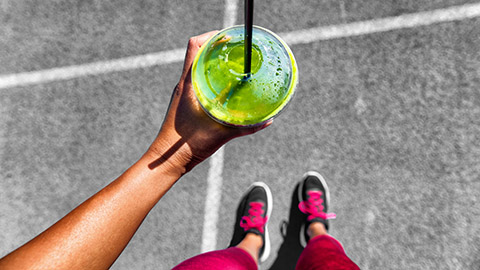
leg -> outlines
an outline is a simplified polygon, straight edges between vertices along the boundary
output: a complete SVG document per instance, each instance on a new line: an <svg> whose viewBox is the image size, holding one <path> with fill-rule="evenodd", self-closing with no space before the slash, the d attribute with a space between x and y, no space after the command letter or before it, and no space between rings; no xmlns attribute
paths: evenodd
<svg viewBox="0 0 480 270"><path fill-rule="evenodd" d="M300 211L306 214L305 221L302 227L300 238L301 245L306 246L297 263L296 270L303 270L342 269L358 269L360 268L347 257L341 244L327 233L329 226L329 219L335 218L335 214L331 213L327 213L329 201L329 192L325 181L321 175L315 172L306 173L299 186L299 207Z"/></svg>
<svg viewBox="0 0 480 270"><path fill-rule="evenodd" d="M270 250L270 243L268 235L267 224L268 217L271 213L272 203L271 193L268 187L263 183L254 183L245 194L242 198L238 208L233 237L228 248L223 250L214 251L198 255L183 262L174 268L174 270L187 270L204 269L219 270L223 269L232 270L252 270L256 269L259 262L263 261L268 257Z"/></svg>
<svg viewBox="0 0 480 270"><path fill-rule="evenodd" d="M171 270L200 270L205 269L218 270L222 270L226 269L231 270L257 270L257 265L255 261L249 253L242 249L237 247L232 247L226 249L204 253L189 259L176 266Z"/></svg>
<svg viewBox="0 0 480 270"><path fill-rule="evenodd" d="M261 236L258 235L253 233L247 233L245 237L236 247L241 249L247 252L254 260L256 264L258 264L260 251L263 245L263 241L261 237Z"/></svg>
<svg viewBox="0 0 480 270"><path fill-rule="evenodd" d="M311 224L309 230L311 237L306 247L300 256L296 268L298 270L303 270L340 269L359 269L359 267L348 258L341 244L334 238L326 233L326 230L323 224L316 222ZM312 228L312 224L314 228Z"/></svg>

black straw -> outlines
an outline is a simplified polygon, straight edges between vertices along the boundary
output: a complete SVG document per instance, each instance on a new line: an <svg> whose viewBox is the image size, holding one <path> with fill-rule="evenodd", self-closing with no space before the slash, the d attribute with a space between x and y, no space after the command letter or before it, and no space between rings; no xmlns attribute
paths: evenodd
<svg viewBox="0 0 480 270"><path fill-rule="evenodd" d="M253 0L245 0L245 34L244 57L244 73L248 75L251 71L251 64L252 46L252 42L253 20Z"/></svg>

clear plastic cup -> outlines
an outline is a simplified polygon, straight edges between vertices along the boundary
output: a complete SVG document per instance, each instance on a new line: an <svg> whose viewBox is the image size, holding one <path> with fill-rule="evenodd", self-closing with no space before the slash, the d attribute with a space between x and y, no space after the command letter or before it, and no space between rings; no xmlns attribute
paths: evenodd
<svg viewBox="0 0 480 270"><path fill-rule="evenodd" d="M244 25L227 28L221 31L209 39L200 49L194 60L192 68L192 81L196 97L204 110L211 118L227 126L246 127L261 125L274 117L283 110L292 97L298 82L298 69L293 55L290 49L284 41L271 31L257 26L253 26L251 74L244 74Z"/></svg>

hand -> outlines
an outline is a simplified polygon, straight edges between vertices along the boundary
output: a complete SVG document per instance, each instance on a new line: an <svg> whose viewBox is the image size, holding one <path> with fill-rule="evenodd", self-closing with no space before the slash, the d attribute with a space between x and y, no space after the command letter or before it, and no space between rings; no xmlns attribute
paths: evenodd
<svg viewBox="0 0 480 270"><path fill-rule="evenodd" d="M190 38L186 54L182 76L172 95L168 111L162 126L160 132L150 150L161 157L157 162L162 162L171 159L175 166L184 166L185 170L181 172L182 174L190 170L196 165L211 155L224 144L233 138L254 133L270 125L273 121L268 121L263 125L251 128L238 128L228 127L220 124L211 119L202 109L195 96L191 80L191 69L193 61L199 49L210 37L219 31L213 31L194 37ZM168 151L161 150L168 146ZM154 163L151 167L155 167Z"/></svg>

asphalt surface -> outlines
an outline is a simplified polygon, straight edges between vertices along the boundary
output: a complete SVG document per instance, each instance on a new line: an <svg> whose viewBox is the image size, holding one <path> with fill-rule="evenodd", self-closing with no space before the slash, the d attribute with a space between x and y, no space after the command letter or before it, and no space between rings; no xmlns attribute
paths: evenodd
<svg viewBox="0 0 480 270"><path fill-rule="evenodd" d="M237 139L226 144L217 248L226 247L231 237L237 200L252 181L265 181L274 194L274 206L270 224L273 253L262 269L278 265L277 254L284 243L278 226L289 217L295 185L305 171L314 169L325 175L331 191L331 210L338 216L331 224L331 234L342 242L348 255L363 269L480 269L480 235L480 22L480 18L291 46L299 65L300 83L293 101L270 127L254 135ZM0 90L0 256L5 255L44 230L118 176L142 155L156 135L168 105L170 94L180 75L182 63ZM224 1L50 1L4 0L0 4L0 75L118 58L185 47L190 36L223 27ZM200 252L209 161L200 165L178 182L151 212L112 269L167 269ZM257 1L254 23L280 33L321 26L365 20L448 7L477 1L332 1ZM240 4L237 22L241 23L243 14Z"/></svg>

